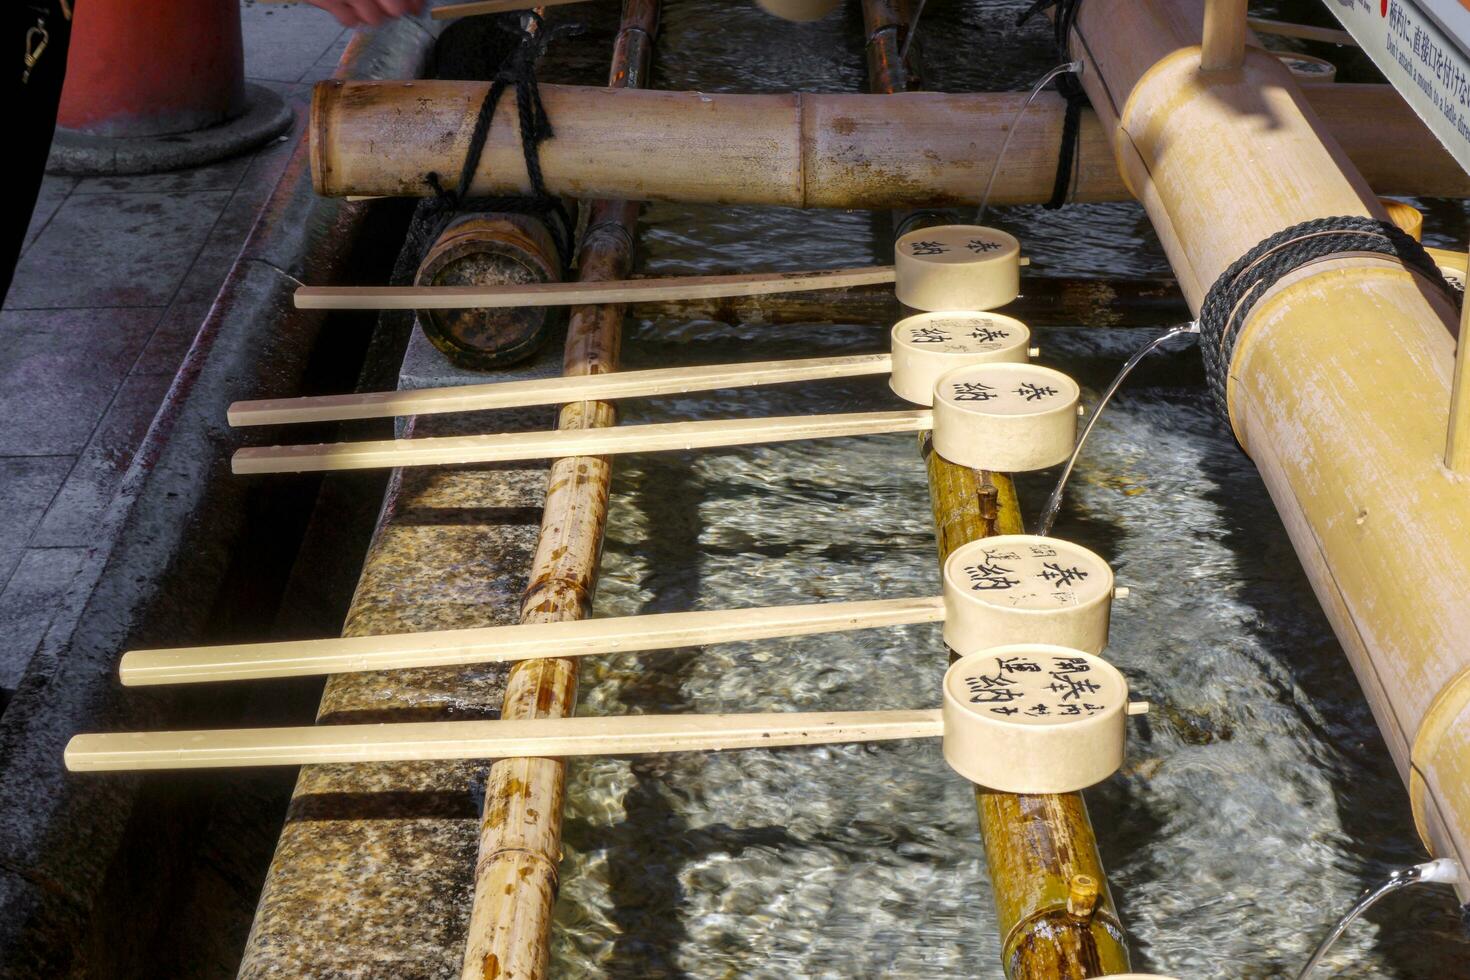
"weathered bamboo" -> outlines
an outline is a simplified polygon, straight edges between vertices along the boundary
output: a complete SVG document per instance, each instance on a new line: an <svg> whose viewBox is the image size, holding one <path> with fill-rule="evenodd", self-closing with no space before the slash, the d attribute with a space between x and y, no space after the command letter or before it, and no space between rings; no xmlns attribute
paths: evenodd
<svg viewBox="0 0 1470 980"><path fill-rule="evenodd" d="M524 285L529 282L548 284L560 280L562 273L557 250L543 217L517 213L471 212L453 217L424 254L415 278L415 287L472 289L476 287ZM550 332L551 311L544 306L508 308L485 307L429 308L424 306L416 319L428 340L457 366L479 370L507 365L533 356Z"/></svg>
<svg viewBox="0 0 1470 980"><path fill-rule="evenodd" d="M119 669L120 680L127 686L205 682L516 661L552 656L574 657L645 651L943 621L946 613L942 596L916 597L698 611L515 624L505 626L321 639L130 651L124 654Z"/></svg>
<svg viewBox="0 0 1470 980"><path fill-rule="evenodd" d="M1173 279L1127 279L1022 277L1022 295L1003 311L1033 326L1150 327L1179 323L1191 315ZM820 292L698 300L664 301L632 304L629 311L634 317L651 319L666 317L676 320L705 320L722 323L767 326L828 323L890 326L908 313L888 286L872 286Z"/></svg>
<svg viewBox="0 0 1470 980"><path fill-rule="evenodd" d="M743 95L640 91L544 85L541 90L557 135L542 145L541 159L548 188L555 194L649 200L873 209L975 204L1024 95L910 93L898 95L824 94ZM427 193L426 172L457 173L486 87L483 83L446 81L359 83L327 81L315 88L310 129L315 184L320 194L421 196ZM1307 98L1369 181L1382 194L1470 196L1470 179L1388 86L1316 85ZM1063 111L1060 97L1044 93L1017 125L991 203L1037 203L1052 193ZM526 193L529 189L514 113L497 113L471 192L477 194ZM1129 200L1106 137L1091 112L1083 116L1076 200Z"/></svg>
<svg viewBox="0 0 1470 980"><path fill-rule="evenodd" d="M403 761L489 759L551 762L562 757L762 748L936 737L944 734L940 709L885 709L868 711L558 717L540 717L492 721L453 721L74 735L64 751L68 770L81 772L168 770L255 766L375 763ZM473 976L520 976L504 971Z"/></svg>
<svg viewBox="0 0 1470 980"><path fill-rule="evenodd" d="M565 763L558 758L516 758L494 763L487 784L475 875L474 895L462 968L463 980L542 980L547 974L552 911L558 886ZM606 523L611 467L607 458L575 457L556 460L551 467L539 541L521 614L522 623L584 619L590 611ZM564 657L517 662L508 678L501 719L564 717L574 713L577 693L577 660ZM630 269L638 205L616 200L595 201L580 252L579 278L586 282L624 279ZM606 305L576 307L570 315L563 372L572 376L616 371L624 307ZM610 70L610 86L634 88L644 85L659 20L659 0L625 0ZM579 402L563 407L558 427L573 430L612 426L617 421L613 406L604 402ZM582 149L594 155L614 149L624 137Z"/></svg>
<svg viewBox="0 0 1470 980"><path fill-rule="evenodd" d="M976 788L979 818L1003 945L1003 966L1009 980L1070 980L1126 971L1129 966L1123 931L1106 885L1106 877L1082 795L1025 795L1001 793ZM940 562L962 544L992 535L1022 533L1024 529L1013 483L1008 477L954 465L933 452L926 437L922 446L926 457ZM1092 915L1083 920L1067 913L1072 879L1083 874L1098 882L1101 895Z"/></svg>
<svg viewBox="0 0 1470 980"><path fill-rule="evenodd" d="M1470 786L1463 763L1470 755L1470 610L1462 584L1470 580L1470 487L1442 465L1454 367L1455 312L1451 301L1396 262L1352 254L1306 268L1269 288L1240 326L1228 373L1228 406L1235 433L1258 466L1320 601L1360 680L1402 775L1421 836L1434 855L1470 860ZM1228 265L1267 236L1302 221L1331 215L1384 216L1383 210L1276 58L1251 48L1238 72L1199 72L1200 5L1178 0L1091 0L1081 6L1072 51L1088 62L1082 81L1117 147L1120 164L1146 207L1193 308Z"/></svg>
<svg viewBox="0 0 1470 980"><path fill-rule="evenodd" d="M868 92L885 95L920 90L922 86L917 73L917 49L908 45L911 21L911 5L905 0L862 0L862 10L868 83Z"/></svg>

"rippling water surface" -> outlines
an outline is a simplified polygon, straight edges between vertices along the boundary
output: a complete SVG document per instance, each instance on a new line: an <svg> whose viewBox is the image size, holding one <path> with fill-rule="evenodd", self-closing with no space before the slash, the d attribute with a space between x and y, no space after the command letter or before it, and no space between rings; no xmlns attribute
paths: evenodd
<svg viewBox="0 0 1470 980"><path fill-rule="evenodd" d="M1135 967L1192 979L1292 976L1332 917L1390 867L1423 859L1399 779L1253 467L1207 407L1197 355L1185 347L1147 361L1094 433L1055 531L1107 556L1133 595L1115 606L1110 655L1155 710L1133 726L1125 771L1086 794L1115 896L1131 936ZM554 968L558 976L673 977L1000 977L1000 947L970 788L947 770L935 742L579 761L572 767ZM596 610L602 616L934 593L940 588L925 472L910 435L623 458L619 463ZM936 625L592 659L582 668L584 714L934 706L947 657ZM668 4L654 81L658 87L714 91L861 90L865 82L857 6L813 25L783 26L731 0L679 0ZM642 267L652 273L726 272L864 264L879 260L890 232L883 215L658 205L644 213ZM1045 28L1011 26L1020 3L930 1L925 61L929 87L948 90L1023 89L1054 62ZM1400 894L1353 927L1330 960L1337 976L1421 978L1470 975L1470 947L1447 889ZM1167 265L1139 207L999 208L991 219L1022 237L1038 271L1056 274L1167 275ZM627 368L883 350L884 330L860 326L756 327L630 322L624 357ZM898 408L880 378L627 402L626 422ZM1092 400L1143 335L1141 331L1041 330L1043 361L1076 376ZM1459 206L1431 201L1431 236L1462 242L1465 218ZM1020 483L1029 515L1045 500L1050 473Z"/></svg>

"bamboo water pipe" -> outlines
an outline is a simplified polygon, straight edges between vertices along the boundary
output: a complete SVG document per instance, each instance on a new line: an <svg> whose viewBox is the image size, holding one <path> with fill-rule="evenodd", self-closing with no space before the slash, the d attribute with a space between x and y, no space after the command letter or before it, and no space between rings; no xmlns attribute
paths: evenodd
<svg viewBox="0 0 1470 980"><path fill-rule="evenodd" d="M1449 300L1397 263L1369 256L1345 256L1309 266L1268 289L1239 328L1226 386L1230 419L1241 444L1257 464L1320 601L1362 685L1409 791L1409 802L1422 838L1434 856L1470 860L1470 781L1463 766L1470 753L1470 606L1463 597L1470 578L1470 484L1443 465L1454 362L1455 312ZM1371 191L1276 58L1252 48L1237 72L1199 71L1200 3L1157 0L1091 0L1081 6L1071 50L1088 62L1082 81L1115 146L1120 166L1149 213L1193 309L1227 266L1269 235L1302 221L1329 215L1385 216Z"/></svg>
<svg viewBox="0 0 1470 980"><path fill-rule="evenodd" d="M548 189L555 194L647 200L869 209L975 204L1025 94L814 94L741 95L599 89L547 84L540 88L557 135L542 145L541 159ZM430 192L425 173L458 173L485 84L453 81L371 82L325 81L314 89L310 130L315 188L324 195L424 196ZM1317 85L1307 98L1358 167L1380 194L1470 196L1470 180L1388 85ZM1040 203L1051 196L1064 106L1059 96L1044 93L1020 121L995 185L992 203ZM514 113L497 113L471 193L489 195L529 191ZM1091 112L1083 116L1077 201L1127 200L1130 195L1117 170L1109 143Z"/></svg>
<svg viewBox="0 0 1470 980"><path fill-rule="evenodd" d="M1123 931L1111 897L1086 806L1080 794L1032 795L1000 793L978 788L976 793L981 831L1002 941L1002 965L1008 980L1070 980L1126 971L1130 965ZM1013 482L1006 475L970 469L944 460L924 438L922 445L926 461L941 565L959 546L994 535L1021 533L1023 524ZM1100 883L1101 899L1093 916L1084 921L1067 914L1071 880L1077 875L1087 875Z"/></svg>
<svg viewBox="0 0 1470 980"><path fill-rule="evenodd" d="M1243 62L1247 37L1247 0L1206 0L1201 47L1200 66L1203 71L1238 69Z"/></svg>
<svg viewBox="0 0 1470 980"><path fill-rule="evenodd" d="M976 805L1002 943L1002 965L1009 980L1069 980L1092 975L1092 966L1128 969L1128 954L1119 920L1106 886L1106 879L1085 805L1078 793L1056 796L1016 796L976 788ZM926 435L920 441L926 460L941 567L947 567L950 554L973 540L1024 530L1013 482L1005 475L974 470L942 459ZM915 74L913 64L898 65L897 22L905 20L904 0L863 0L864 25L868 38L869 85L875 91L890 93L909 87ZM1103 900L1085 920L1069 913L1071 882L1083 877L1095 882ZM895 229L904 229L911 216L895 215ZM1006 311L1021 317L1013 303Z"/></svg>
<svg viewBox="0 0 1470 980"><path fill-rule="evenodd" d="M523 758L496 761L487 780L462 974L464 980L506 979L541 980L547 975L552 914L558 889L565 762L558 758ZM612 469L606 457L572 457L553 461L539 538L521 613L521 623L546 623L584 619L590 611L606 523ZM504 720L558 718L574 714L579 670L575 658L548 658L518 662L509 673L501 715ZM638 206L619 200L593 201L580 253L579 280L591 282L625 279L631 267ZM624 312L622 305L575 306L569 319L563 373L571 376L604 374L616 371ZM659 0L625 0L608 76L612 88L635 89L645 84L659 21ZM558 422L563 431L592 430L616 424L615 408L606 402L577 402L563 406ZM588 154L615 153L621 138L585 148ZM503 120L515 114L496 113Z"/></svg>

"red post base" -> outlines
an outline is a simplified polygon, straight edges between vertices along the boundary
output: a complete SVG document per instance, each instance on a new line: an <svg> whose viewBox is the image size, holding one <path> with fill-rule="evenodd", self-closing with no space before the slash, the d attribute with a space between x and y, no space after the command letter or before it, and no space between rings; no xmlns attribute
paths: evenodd
<svg viewBox="0 0 1470 980"><path fill-rule="evenodd" d="M187 0L183 2L139 2L135 0L87 0L77 4L65 81L58 116L58 125L70 131L105 137L147 137L183 133L216 126L243 113L246 107L242 42L238 0Z"/></svg>

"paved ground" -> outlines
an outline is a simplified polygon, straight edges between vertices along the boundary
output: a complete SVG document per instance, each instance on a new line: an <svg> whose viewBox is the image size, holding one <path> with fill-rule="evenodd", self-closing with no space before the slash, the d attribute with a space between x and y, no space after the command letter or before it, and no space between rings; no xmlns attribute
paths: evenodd
<svg viewBox="0 0 1470 980"><path fill-rule="evenodd" d="M298 111L295 131L254 154L187 171L138 177L46 178L11 290L0 313L0 515L0 689L12 690L51 622L54 610L93 540L98 523L266 197L275 185L302 126L311 83L332 73L349 35L328 14L301 4L241 3L247 77L282 93Z"/></svg>

